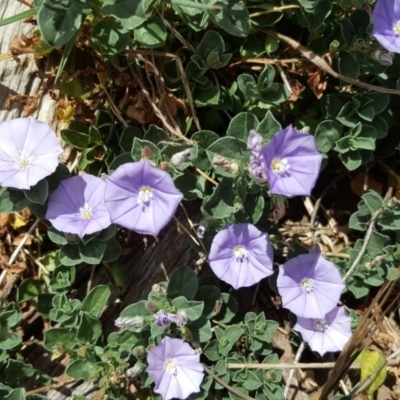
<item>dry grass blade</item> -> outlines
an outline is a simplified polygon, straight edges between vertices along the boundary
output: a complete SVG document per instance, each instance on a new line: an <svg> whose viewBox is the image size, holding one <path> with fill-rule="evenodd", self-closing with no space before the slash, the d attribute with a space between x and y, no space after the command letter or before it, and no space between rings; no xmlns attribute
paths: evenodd
<svg viewBox="0 0 400 400"><path fill-rule="evenodd" d="M383 321L385 316L391 312L400 297L400 292L395 294L394 298L384 310L384 307L396 286L396 281L386 281L384 285L381 287L376 296L371 303L364 316L347 344L340 354L335 364L327 381L314 397L314 400L323 400L328 398L329 394L335 390L338 385L340 380L344 377L357 357L366 346L372 336Z"/></svg>

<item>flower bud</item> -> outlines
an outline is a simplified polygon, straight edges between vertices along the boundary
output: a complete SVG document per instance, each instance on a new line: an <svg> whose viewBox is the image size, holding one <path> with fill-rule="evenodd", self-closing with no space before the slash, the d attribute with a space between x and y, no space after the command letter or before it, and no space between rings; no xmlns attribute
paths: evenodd
<svg viewBox="0 0 400 400"><path fill-rule="evenodd" d="M168 314L169 321L172 323L174 323L179 327L185 326L187 324L188 320L188 319L187 315L185 311L178 311L178 313L176 314Z"/></svg>
<svg viewBox="0 0 400 400"><path fill-rule="evenodd" d="M157 284L154 284L152 287L152 291L157 294L157 295L161 297L165 297L166 293L166 289L162 286Z"/></svg>
<svg viewBox="0 0 400 400"><path fill-rule="evenodd" d="M160 164L160 169L167 172L169 171L169 165L166 161L162 161Z"/></svg>
<svg viewBox="0 0 400 400"><path fill-rule="evenodd" d="M247 142L247 147L251 152L255 152L260 153L262 148L262 136L259 134L254 130L250 130Z"/></svg>
<svg viewBox="0 0 400 400"><path fill-rule="evenodd" d="M170 321L168 315L165 311L166 310L161 310L154 314L153 316L155 323L158 327L167 327L170 325Z"/></svg>
<svg viewBox="0 0 400 400"><path fill-rule="evenodd" d="M373 59L379 63L380 65L389 67L389 66L393 65L393 60L390 54L387 52L383 50L378 49L371 54L372 59Z"/></svg>
<svg viewBox="0 0 400 400"><path fill-rule="evenodd" d="M155 312L158 310L158 306L156 302L152 301L146 301L145 304L145 308L149 311L154 313Z"/></svg>
<svg viewBox="0 0 400 400"><path fill-rule="evenodd" d="M132 354L136 357L139 358L143 357L146 353L144 346L137 346L132 350Z"/></svg>
<svg viewBox="0 0 400 400"><path fill-rule="evenodd" d="M171 164L175 166L178 166L188 160L188 159L191 155L191 149L189 148L186 149L180 152L174 154L171 158Z"/></svg>
<svg viewBox="0 0 400 400"><path fill-rule="evenodd" d="M136 316L131 318L127 317L120 317L115 321L115 325L120 328L124 328L127 327L132 326L136 328L140 328L143 327L144 322L143 318L139 316Z"/></svg>
<svg viewBox="0 0 400 400"><path fill-rule="evenodd" d="M146 159L151 159L153 155L152 151L149 146L145 145L142 149L141 154L141 159L148 158Z"/></svg>

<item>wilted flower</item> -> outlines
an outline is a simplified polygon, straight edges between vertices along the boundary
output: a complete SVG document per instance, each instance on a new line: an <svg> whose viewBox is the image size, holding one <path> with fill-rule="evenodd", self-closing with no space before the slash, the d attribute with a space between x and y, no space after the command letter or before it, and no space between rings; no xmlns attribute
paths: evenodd
<svg viewBox="0 0 400 400"><path fill-rule="evenodd" d="M170 321L169 316L166 312L165 310L160 310L155 314L153 315L154 321L157 326L162 327L167 327L170 325Z"/></svg>
<svg viewBox="0 0 400 400"><path fill-rule="evenodd" d="M340 274L336 266L327 260L319 253L301 254L291 259L280 267L277 282L277 286L282 299L282 306L288 309L299 317L308 318L323 318L330 311L337 306L341 293L345 286L342 282Z"/></svg>
<svg viewBox="0 0 400 400"><path fill-rule="evenodd" d="M178 327L181 327L186 325L188 321L188 319L187 315L185 311L178 311L178 313L176 314L169 313L168 316L169 320L171 323L175 323Z"/></svg>
<svg viewBox="0 0 400 400"><path fill-rule="evenodd" d="M105 197L105 203L110 213L112 221L124 227L143 234L148 234L157 236L162 228L171 220L182 198L182 193L175 188L173 181L169 174L151 165L147 159L142 161L133 163L126 163L117 168L112 175L107 178Z"/></svg>
<svg viewBox="0 0 400 400"><path fill-rule="evenodd" d="M299 195L310 195L319 174L322 159L322 155L317 151L314 137L310 135L296 132L291 125L274 135L270 142L262 150L270 191L273 194L283 195L289 197Z"/></svg>
<svg viewBox="0 0 400 400"><path fill-rule="evenodd" d="M393 59L391 55L387 52L379 49L377 50L375 50L370 56L380 64L387 67L393 65Z"/></svg>
<svg viewBox="0 0 400 400"><path fill-rule="evenodd" d="M132 379L139 375L144 369L144 365L141 363L137 363L132 367L130 368L125 371L125 374L127 378Z"/></svg>
<svg viewBox="0 0 400 400"><path fill-rule="evenodd" d="M372 14L373 30L372 34L378 41L381 45L383 47L389 51L400 53L400 8L398 0L378 0L375 6Z"/></svg>
<svg viewBox="0 0 400 400"><path fill-rule="evenodd" d="M147 372L153 376L155 383L154 391L162 396L164 400L168 400L173 398L182 399L187 399L190 394L200 392L200 386L204 377L204 369L199 359L200 357L190 346L190 345L181 339L164 337L160 344L156 346L149 352L147 357L148 365Z"/></svg>
<svg viewBox="0 0 400 400"><path fill-rule="evenodd" d="M26 118L19 118L0 123L0 185L4 187L10 187L18 189L29 189L41 180L54 172L58 165L58 157L63 151L57 140L55 132L45 123L38 121L31 117Z"/></svg>
<svg viewBox="0 0 400 400"><path fill-rule="evenodd" d="M262 138L255 130L250 130L247 143L247 147L250 151L250 157L248 170L251 177L254 181L261 184L267 182L266 167L265 169L264 159L261 153L262 147Z"/></svg>
<svg viewBox="0 0 400 400"><path fill-rule="evenodd" d="M144 321L142 317L141 316L137 316L133 317L121 317L117 318L114 325L120 328L124 328L127 327L132 326L136 328L140 328L143 327Z"/></svg>
<svg viewBox="0 0 400 400"><path fill-rule="evenodd" d="M321 356L328 352L341 351L351 336L351 321L344 311L343 307L336 307L321 319L315 318L307 318L297 317L297 322L293 329L301 333L303 340L308 343L312 350L318 352Z"/></svg>
<svg viewBox="0 0 400 400"><path fill-rule="evenodd" d="M75 176L62 181L54 192L50 195L46 217L58 231L69 233L76 234L80 237L100 231L106 228L111 224L110 215L104 204L105 181L89 174L85 174L81 176Z"/></svg>
<svg viewBox="0 0 400 400"><path fill-rule="evenodd" d="M208 226L208 221L206 220L201 220L198 226L196 233L198 237L198 238L203 239L207 228Z"/></svg>
<svg viewBox="0 0 400 400"><path fill-rule="evenodd" d="M212 243L208 261L212 269L217 276L224 281L230 284L236 289L253 285L257 283L262 279L272 274L273 270L273 251L268 238L268 234L260 231L253 225L246 223L241 223L227 226L216 235Z"/></svg>
<svg viewBox="0 0 400 400"><path fill-rule="evenodd" d="M189 148L186 149L180 152L174 154L171 158L171 162L174 166L178 166L188 160L188 159L191 155L191 149Z"/></svg>
<svg viewBox="0 0 400 400"><path fill-rule="evenodd" d="M212 166L214 167L218 167L231 174L237 174L239 171L239 166L237 162L230 160L229 160L221 155L217 154L213 154Z"/></svg>

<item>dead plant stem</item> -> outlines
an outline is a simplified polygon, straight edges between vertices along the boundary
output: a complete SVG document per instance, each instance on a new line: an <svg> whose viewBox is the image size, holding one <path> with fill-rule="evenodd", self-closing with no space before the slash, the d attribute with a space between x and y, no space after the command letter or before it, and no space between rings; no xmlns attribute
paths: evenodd
<svg viewBox="0 0 400 400"><path fill-rule="evenodd" d="M209 369L204 365L204 369L207 373L209 375L216 381L228 390L233 393L242 398L246 400L255 400L255 399L251 397L232 387L226 383Z"/></svg>

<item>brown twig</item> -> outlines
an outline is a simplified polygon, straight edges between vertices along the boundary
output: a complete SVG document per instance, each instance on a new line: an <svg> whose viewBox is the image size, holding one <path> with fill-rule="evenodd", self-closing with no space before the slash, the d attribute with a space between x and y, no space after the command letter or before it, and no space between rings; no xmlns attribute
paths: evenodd
<svg viewBox="0 0 400 400"><path fill-rule="evenodd" d="M334 368L335 362L327 362L323 363L273 363L269 364L247 363L227 363L227 369L240 369L244 368L251 369L260 369L264 370L275 369L329 369ZM400 366L400 360L396 360L389 360L387 363L388 366ZM359 369L363 366L361 362L355 362L349 367L352 369Z"/></svg>
<svg viewBox="0 0 400 400"><path fill-rule="evenodd" d="M385 88L365 83L360 81L343 75L333 70L329 64L321 57L302 45L300 43L289 37L280 33L269 30L261 30L266 33L280 40L281 40L300 52L307 59L326 73L336 78L353 85L361 88L378 92L392 94L400 95L400 90L395 89Z"/></svg>
<svg viewBox="0 0 400 400"><path fill-rule="evenodd" d="M40 393L48 392L48 391L59 388L71 383L76 382L76 380L74 379L70 379L65 381L56 383L51 385L44 386L27 392L26 393L25 395L28 396Z"/></svg>
<svg viewBox="0 0 400 400"><path fill-rule="evenodd" d="M221 385L231 392L242 398L246 400L255 400L255 399L243 393L237 389L234 388L229 385L215 374L209 369L204 365L204 369L207 373L209 375L216 381Z"/></svg>
<svg viewBox="0 0 400 400"><path fill-rule="evenodd" d="M272 9L256 12L249 15L250 18L255 18L264 15L272 13L284 11L290 9L296 9L300 7L296 5L285 5L287 6L276 7L270 8Z"/></svg>

